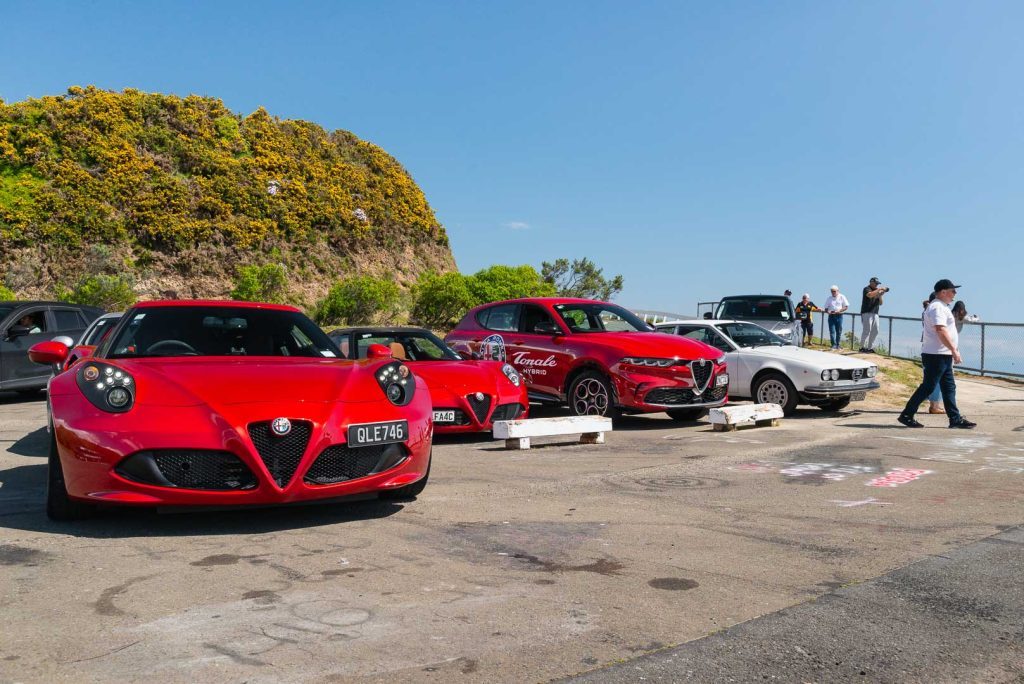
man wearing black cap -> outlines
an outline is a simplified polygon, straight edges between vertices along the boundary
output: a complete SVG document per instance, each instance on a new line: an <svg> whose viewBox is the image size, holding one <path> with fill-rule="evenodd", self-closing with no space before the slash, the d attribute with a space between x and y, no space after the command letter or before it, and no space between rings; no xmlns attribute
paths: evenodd
<svg viewBox="0 0 1024 684"><path fill-rule="evenodd" d="M882 295L889 291L889 287L881 286L878 277L872 277L868 285L863 289L861 310L862 328L860 353L874 353L873 345L878 334L879 324L879 309L883 302Z"/></svg>
<svg viewBox="0 0 1024 684"><path fill-rule="evenodd" d="M949 307L953 301L959 286L948 279L941 279L934 285L935 300L931 302L924 314L924 331L921 356L924 376L923 381L912 396L898 418L898 422L908 427L919 428L924 426L914 418L916 411L938 384L940 388L950 428L970 429L977 425L961 415L957 409L955 396L956 390L953 366L962 362L958 347L958 335L954 317Z"/></svg>

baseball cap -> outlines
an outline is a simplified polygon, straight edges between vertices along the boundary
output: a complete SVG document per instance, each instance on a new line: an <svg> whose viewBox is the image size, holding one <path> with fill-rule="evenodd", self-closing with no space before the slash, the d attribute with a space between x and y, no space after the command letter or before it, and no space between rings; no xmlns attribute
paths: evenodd
<svg viewBox="0 0 1024 684"><path fill-rule="evenodd" d="M936 293L942 290L951 289L958 289L962 287L961 285L955 285L952 280L946 279L941 279L935 283L934 290Z"/></svg>
<svg viewBox="0 0 1024 684"><path fill-rule="evenodd" d="M869 281L870 282L875 283L879 283L881 282L879 278L877 277L871 277Z"/></svg>

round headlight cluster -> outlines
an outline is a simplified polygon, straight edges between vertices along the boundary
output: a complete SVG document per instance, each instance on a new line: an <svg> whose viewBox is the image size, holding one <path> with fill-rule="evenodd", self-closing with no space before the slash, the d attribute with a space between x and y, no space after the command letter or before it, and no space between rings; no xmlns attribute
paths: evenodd
<svg viewBox="0 0 1024 684"><path fill-rule="evenodd" d="M871 378L876 376L877 372L877 366L869 366L869 367L866 372L867 377Z"/></svg>
<svg viewBox="0 0 1024 684"><path fill-rule="evenodd" d="M512 365L505 363L502 368L503 373L514 386L519 387L522 382L522 376Z"/></svg>
<svg viewBox="0 0 1024 684"><path fill-rule="evenodd" d="M415 391L415 381L408 366L396 361L382 366L376 370L376 380L391 403L400 406L406 405L411 401Z"/></svg>
<svg viewBox="0 0 1024 684"><path fill-rule="evenodd" d="M834 381L839 379L840 373L839 369L828 369L821 372L821 378L823 381L827 381L831 380Z"/></svg>
<svg viewBox="0 0 1024 684"><path fill-rule="evenodd" d="M128 372L120 368L96 361L91 361L84 364L76 376L77 383L85 396L96 407L109 412L123 412L128 410L133 406L135 397L134 380Z"/></svg>

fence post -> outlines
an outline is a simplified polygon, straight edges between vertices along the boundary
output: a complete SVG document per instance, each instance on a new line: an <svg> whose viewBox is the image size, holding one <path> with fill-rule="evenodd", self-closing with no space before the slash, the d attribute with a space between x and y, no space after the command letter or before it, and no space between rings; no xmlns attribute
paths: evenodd
<svg viewBox="0 0 1024 684"><path fill-rule="evenodd" d="M980 375L984 377L985 371L985 352L986 326L983 322L981 325L981 342L980 346L981 350L980 359Z"/></svg>
<svg viewBox="0 0 1024 684"><path fill-rule="evenodd" d="M887 355L891 357L893 355L892 342L892 338L893 320L890 316L888 319L888 340Z"/></svg>
<svg viewBox="0 0 1024 684"><path fill-rule="evenodd" d="M850 346L851 352L855 347L855 342L857 337L856 332L856 317L854 314L850 314L851 320L851 335Z"/></svg>

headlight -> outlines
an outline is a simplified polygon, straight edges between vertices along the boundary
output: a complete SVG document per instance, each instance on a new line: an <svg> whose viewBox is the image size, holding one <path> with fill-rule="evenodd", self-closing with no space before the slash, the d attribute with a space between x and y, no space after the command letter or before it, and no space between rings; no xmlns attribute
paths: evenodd
<svg viewBox="0 0 1024 684"><path fill-rule="evenodd" d="M76 374L77 384L90 403L104 411L117 413L129 411L135 403L135 384L131 375L123 369L97 361L90 361L82 365Z"/></svg>
<svg viewBox="0 0 1024 684"><path fill-rule="evenodd" d="M877 367L875 366L869 366L866 373L867 377L872 378L870 377L875 377L877 373Z"/></svg>
<svg viewBox="0 0 1024 684"><path fill-rule="evenodd" d="M821 379L824 381L834 380L838 380L840 375L840 371L836 369L832 369L828 370L823 370L821 373Z"/></svg>
<svg viewBox="0 0 1024 684"><path fill-rule="evenodd" d="M517 387L521 386L522 377L516 369L512 365L505 363L502 368L502 371L511 383Z"/></svg>
<svg viewBox="0 0 1024 684"><path fill-rule="evenodd" d="M676 365L681 365L685 366L689 363L685 360L661 358L631 357L626 357L620 360L620 364L624 364L645 367L650 367L667 368Z"/></svg>
<svg viewBox="0 0 1024 684"><path fill-rule="evenodd" d="M788 328L784 328L786 329L781 329L773 331L776 335L784 337L788 337L792 336L793 330Z"/></svg>
<svg viewBox="0 0 1024 684"><path fill-rule="evenodd" d="M405 406L411 402L415 392L415 379L407 366L397 361L378 367L375 372L376 380L391 403L398 406Z"/></svg>

